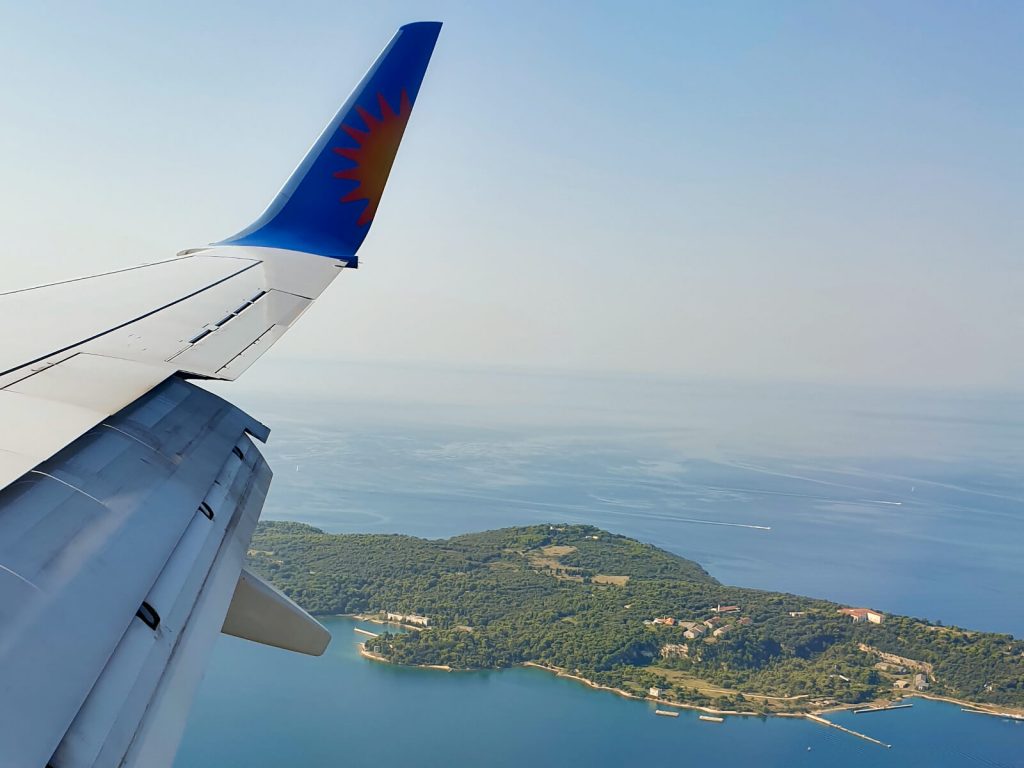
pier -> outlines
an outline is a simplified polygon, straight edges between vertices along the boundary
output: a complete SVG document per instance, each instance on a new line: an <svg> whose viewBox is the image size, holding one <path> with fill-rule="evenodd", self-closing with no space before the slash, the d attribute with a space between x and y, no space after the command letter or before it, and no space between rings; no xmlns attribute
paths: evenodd
<svg viewBox="0 0 1024 768"><path fill-rule="evenodd" d="M679 712L675 711L656 709L654 714L669 717L679 717Z"/></svg>
<svg viewBox="0 0 1024 768"><path fill-rule="evenodd" d="M699 720L708 722L721 723L725 721L723 717L707 715L700 715Z"/></svg>
<svg viewBox="0 0 1024 768"><path fill-rule="evenodd" d="M872 707L867 707L853 710L853 714L858 714L884 711L908 708L912 707L912 704L895 704L891 705Z"/></svg>
<svg viewBox="0 0 1024 768"><path fill-rule="evenodd" d="M354 627L353 630L356 633L362 634L362 635L375 638L379 636L378 634L358 627Z"/></svg>
<svg viewBox="0 0 1024 768"><path fill-rule="evenodd" d="M866 735L837 724L817 715L810 714L806 714L805 718L826 726L831 727L878 745L888 749L892 746L872 737Z"/></svg>

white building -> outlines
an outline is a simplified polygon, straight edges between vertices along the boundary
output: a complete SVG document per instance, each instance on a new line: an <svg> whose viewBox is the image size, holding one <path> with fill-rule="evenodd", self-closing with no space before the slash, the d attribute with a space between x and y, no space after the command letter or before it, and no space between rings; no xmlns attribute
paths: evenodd
<svg viewBox="0 0 1024 768"><path fill-rule="evenodd" d="M871 609L861 608L844 608L839 610L840 613L850 616L854 623L859 623L865 621L872 623L879 624L883 623L885 615Z"/></svg>

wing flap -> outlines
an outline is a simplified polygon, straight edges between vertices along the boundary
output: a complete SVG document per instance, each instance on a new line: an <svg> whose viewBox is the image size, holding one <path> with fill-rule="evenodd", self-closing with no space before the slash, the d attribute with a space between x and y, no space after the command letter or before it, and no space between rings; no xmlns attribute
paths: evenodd
<svg viewBox="0 0 1024 768"><path fill-rule="evenodd" d="M269 469L248 437L243 437L236 445L243 458L230 453L203 503L216 512L211 520L202 509L197 511L145 600L159 615L159 625L154 628L141 621L132 622L55 753L55 765L68 768L102 765L121 765L129 749L140 753L139 766L169 765L173 759L173 749L162 750L140 744L140 734L160 709L153 707L170 669L184 662L202 669L202 657L190 658L185 649L193 646L187 640L196 627L204 627L205 615L212 600L222 613L230 596L230 586L223 583L236 568L237 553L247 541L265 498L270 479ZM179 738L183 723L180 714L172 720L161 719L157 728L161 738Z"/></svg>
<svg viewBox="0 0 1024 768"><path fill-rule="evenodd" d="M11 765L45 765L161 573L233 448L253 420L214 395L178 379L171 379L103 424L91 430L17 482L0 492L0 564L35 588L28 601L0 605L0 666L5 672L0 687L0 744L11 751L4 755ZM168 612L167 606L155 606L158 612Z"/></svg>
<svg viewBox="0 0 1024 768"><path fill-rule="evenodd" d="M285 595L248 570L242 569L222 630L223 633L260 643L315 656L322 655L332 638L327 629Z"/></svg>
<svg viewBox="0 0 1024 768"><path fill-rule="evenodd" d="M239 506L233 529L225 539L209 572L174 651L163 670L156 688L123 758L115 751L106 746L100 760L109 754L113 759L97 765L144 766L148 768L165 768L172 765L175 753L186 724L185 714L189 709L230 601L252 534L259 517L270 480L270 469L263 463L259 478L260 493L250 493Z"/></svg>

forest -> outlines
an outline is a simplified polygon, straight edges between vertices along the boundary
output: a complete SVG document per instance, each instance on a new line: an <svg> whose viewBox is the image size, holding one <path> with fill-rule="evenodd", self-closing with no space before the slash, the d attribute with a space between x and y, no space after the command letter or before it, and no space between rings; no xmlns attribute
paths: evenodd
<svg viewBox="0 0 1024 768"><path fill-rule="evenodd" d="M663 698L690 704L739 707L761 711L804 711L827 706L881 700L916 690L982 703L1024 707L1024 643L1008 635L976 632L888 614L881 623L854 620L837 604L819 599L720 584L696 563L639 541L583 525L534 525L463 535L441 540L378 534L330 534L298 522L261 522L248 552L249 566L314 614L414 614L429 618L427 629L389 628L369 643L375 653L397 664L447 665L454 669L490 669L532 662L560 669L637 695L657 686Z"/></svg>

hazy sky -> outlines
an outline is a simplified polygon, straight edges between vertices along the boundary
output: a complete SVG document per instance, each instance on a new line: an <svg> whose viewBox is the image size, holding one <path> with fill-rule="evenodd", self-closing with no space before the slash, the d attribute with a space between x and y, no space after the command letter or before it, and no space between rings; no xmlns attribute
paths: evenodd
<svg viewBox="0 0 1024 768"><path fill-rule="evenodd" d="M1021 390L1024 379L1024 79L1024 4L1017 2L675 2L671 3L209 2L166 3L0 3L0 221L3 233L3 289L158 259L234 233L258 215L399 23L436 18L446 23L358 272L346 273L261 367L282 366L296 357L469 366L512 365L571 370Z"/></svg>

